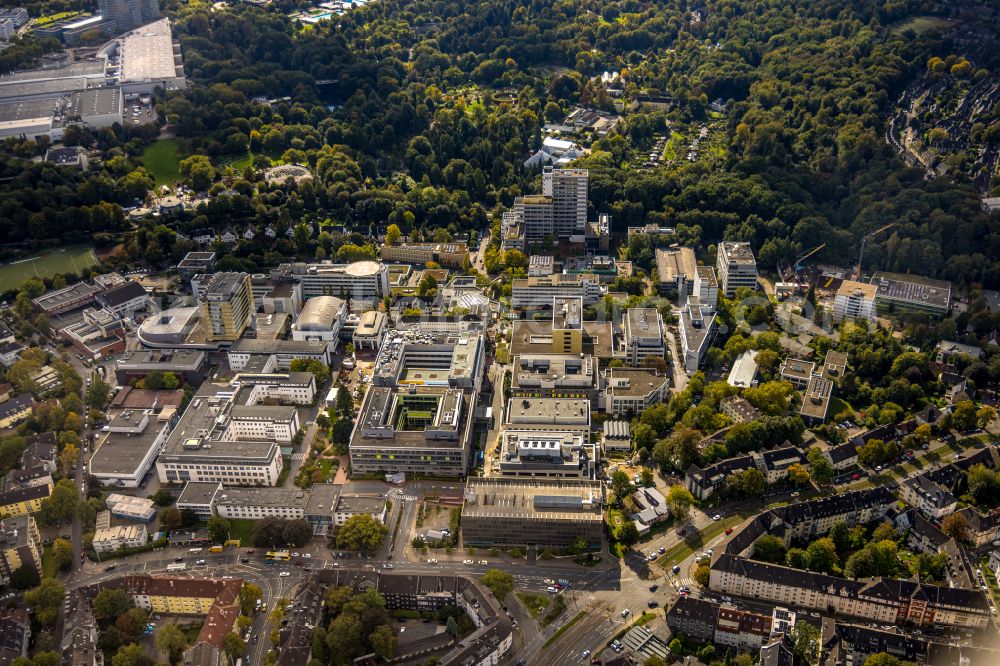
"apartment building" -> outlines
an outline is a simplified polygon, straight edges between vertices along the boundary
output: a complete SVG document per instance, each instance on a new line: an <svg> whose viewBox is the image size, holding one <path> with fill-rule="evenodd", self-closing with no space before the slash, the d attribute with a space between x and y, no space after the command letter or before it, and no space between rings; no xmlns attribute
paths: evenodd
<svg viewBox="0 0 1000 666"><path fill-rule="evenodd" d="M649 357L664 358L666 353L666 348L664 340L664 329L662 317L656 308L631 308L624 313L624 327L626 362L634 366L642 365L644 360Z"/></svg>
<svg viewBox="0 0 1000 666"><path fill-rule="evenodd" d="M641 414L646 409L669 399L669 377L653 369L620 367L607 370L605 386L601 393L600 404L608 414L618 417Z"/></svg>
<svg viewBox="0 0 1000 666"><path fill-rule="evenodd" d="M0 494L0 519L6 519L12 517L24 516L41 511L41 501L51 496L52 488L51 482L28 486Z"/></svg>
<svg viewBox="0 0 1000 666"><path fill-rule="evenodd" d="M34 403L34 397L29 393L25 393L14 397L0 404L0 429L7 429L27 419L31 414Z"/></svg>
<svg viewBox="0 0 1000 666"><path fill-rule="evenodd" d="M749 243L723 241L718 246L717 255L717 265L718 281L724 295L728 298L733 298L737 289L741 287L747 287L753 291L757 289L757 267L755 258Z"/></svg>
<svg viewBox="0 0 1000 666"><path fill-rule="evenodd" d="M223 272L212 274L207 282L199 288L198 302L202 323L206 327L207 341L234 341L240 338L248 327L252 327L256 311L249 275L245 273Z"/></svg>
<svg viewBox="0 0 1000 666"><path fill-rule="evenodd" d="M546 165L542 174L542 195L550 198L552 203L553 233L558 238L583 235L586 229L587 217L589 171L585 169L556 169Z"/></svg>
<svg viewBox="0 0 1000 666"><path fill-rule="evenodd" d="M121 590L130 595L136 607L154 613L174 615L188 615L205 616L210 614L216 604L229 604L238 599L243 582L240 578L217 579L211 578L195 578L137 574L124 576L95 584L91 588L94 594L103 589L112 589Z"/></svg>
<svg viewBox="0 0 1000 666"><path fill-rule="evenodd" d="M600 548L603 539L602 496L601 485L597 481L471 478L466 481L462 514L463 541L467 545L479 547L535 546L539 548L569 548L580 537L587 541L589 548Z"/></svg>
<svg viewBox="0 0 1000 666"><path fill-rule="evenodd" d="M6 585L10 583L11 575L19 569L26 566L34 568L41 576L42 570L42 562L41 558L42 546L40 533L33 517L28 515L22 515L13 517L5 516L0 527L0 583Z"/></svg>
<svg viewBox="0 0 1000 666"><path fill-rule="evenodd" d="M904 501L913 506L929 517L939 520L955 512L957 508L958 498L945 488L935 483L925 475L921 474L917 476L907 479L900 485L901 497Z"/></svg>
<svg viewBox="0 0 1000 666"><path fill-rule="evenodd" d="M723 594L733 594L775 603L786 604L888 624L912 623L920 626L939 625L984 629L991 621L990 605L981 591L916 583L912 581L880 578L852 580L741 558L724 552L713 561L708 589Z"/></svg>
<svg viewBox="0 0 1000 666"><path fill-rule="evenodd" d="M876 319L876 306L875 301L877 293L877 286L870 284L845 280L838 289L834 298L833 311L833 320L838 323L847 320L862 320L873 323Z"/></svg>
<svg viewBox="0 0 1000 666"><path fill-rule="evenodd" d="M764 476L765 482L769 485L783 481L788 477L788 468L795 464L805 464L806 458L800 449L787 444L784 446L738 456L716 462L704 468L692 463L685 475L685 485L692 494L699 499L707 499L724 487L725 482L731 475L755 468Z"/></svg>
<svg viewBox="0 0 1000 666"><path fill-rule="evenodd" d="M763 417L762 413L745 399L740 396L735 395L724 398L720 403L720 410L734 423L743 423L752 421Z"/></svg>

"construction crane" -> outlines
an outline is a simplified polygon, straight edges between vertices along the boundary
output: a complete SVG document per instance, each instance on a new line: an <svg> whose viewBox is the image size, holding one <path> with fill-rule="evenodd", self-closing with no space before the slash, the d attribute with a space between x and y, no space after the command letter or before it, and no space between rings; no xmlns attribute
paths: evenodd
<svg viewBox="0 0 1000 666"><path fill-rule="evenodd" d="M827 246L824 243L800 255L796 260L794 266L795 271L798 272L802 270L802 264L809 258L822 250Z"/></svg>
<svg viewBox="0 0 1000 666"><path fill-rule="evenodd" d="M859 256L856 269L856 274L855 279L860 280L862 277L862 264L864 251L867 239L870 237L877 235L885 231L894 226L895 223L890 223L882 227L865 235L862 239L860 247Z"/></svg>

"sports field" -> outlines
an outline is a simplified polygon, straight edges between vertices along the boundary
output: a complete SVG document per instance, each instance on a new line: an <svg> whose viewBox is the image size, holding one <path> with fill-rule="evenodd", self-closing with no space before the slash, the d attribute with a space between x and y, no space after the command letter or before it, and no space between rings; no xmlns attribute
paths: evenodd
<svg viewBox="0 0 1000 666"><path fill-rule="evenodd" d="M24 281L32 277L51 277L58 273L69 274L79 274L82 269L86 267L97 265L98 261L91 245L80 245L50 250L10 263L0 266L0 292L17 289Z"/></svg>

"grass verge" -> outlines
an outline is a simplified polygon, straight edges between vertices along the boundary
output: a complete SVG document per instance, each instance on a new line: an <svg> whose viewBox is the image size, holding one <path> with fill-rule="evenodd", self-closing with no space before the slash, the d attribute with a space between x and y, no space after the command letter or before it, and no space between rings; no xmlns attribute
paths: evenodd
<svg viewBox="0 0 1000 666"><path fill-rule="evenodd" d="M585 616L585 611L581 611L558 630L543 644L542 649L549 647L553 643L565 632Z"/></svg>
<svg viewBox="0 0 1000 666"><path fill-rule="evenodd" d="M515 593L533 617L537 617L548 605L549 601L548 597L540 594L519 591Z"/></svg>

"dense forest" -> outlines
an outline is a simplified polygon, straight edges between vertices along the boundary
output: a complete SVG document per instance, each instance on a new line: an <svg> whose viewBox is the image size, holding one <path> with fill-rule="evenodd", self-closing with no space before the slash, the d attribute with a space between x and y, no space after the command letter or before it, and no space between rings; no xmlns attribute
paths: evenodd
<svg viewBox="0 0 1000 666"><path fill-rule="evenodd" d="M955 77L996 77L1000 48L987 63L956 59L957 41L939 31L895 30L899 22L928 10L917 1L718 0L695 6L676 0L661 3L517 0L460 4L451 0L379 0L335 20L304 28L283 15L294 6L277 2L265 9L240 4L217 12L206 2L170 3L168 8L193 86L159 101L158 108L191 153L209 156L231 194L180 220L180 228L233 222L290 225L307 220L366 231L395 223L405 232L476 229L520 193L538 191L538 174L521 166L541 142L541 125L580 104L611 110L613 101L595 77L606 70L620 73L626 100L641 91L670 95L676 103L670 112L628 112L624 132L599 139L579 165L591 169L591 214L611 212L615 232L646 220L684 226L691 238L707 246L723 238L751 241L765 270L823 242L828 246L817 258L847 265L855 256L861 236L891 221L895 227L866 245L866 266L1000 287L1000 226L980 206L981 193L962 174L925 180L923 171L907 167L882 135L891 100L929 66ZM10 141L0 176L14 176L0 191L0 233L10 241L85 238L101 231L118 240L128 226L118 210L152 182L141 168L141 151L151 138L147 129L73 132L68 140L102 148L103 168L86 176L38 164L25 171L21 158L40 148ZM702 121L712 99L727 101L725 152L718 158L654 169L639 169L637 157L669 123ZM263 183L257 170L278 160L310 164L316 179L297 185ZM253 165L237 170L224 165L250 151ZM266 262L261 249L243 252L253 265ZM1000 139L1000 127L981 127L984 136ZM496 91L511 93L497 103Z"/></svg>

